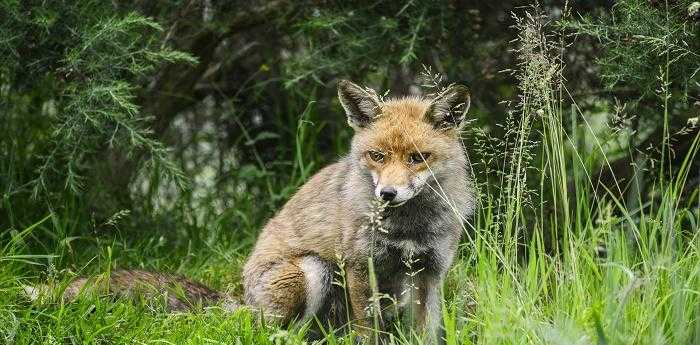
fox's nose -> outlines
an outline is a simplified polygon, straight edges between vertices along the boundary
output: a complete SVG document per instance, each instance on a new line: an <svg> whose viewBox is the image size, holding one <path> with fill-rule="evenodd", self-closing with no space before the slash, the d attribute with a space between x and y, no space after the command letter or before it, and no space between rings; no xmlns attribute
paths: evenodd
<svg viewBox="0 0 700 345"><path fill-rule="evenodd" d="M397 191L395 188L391 187L385 187L381 189L380 193L380 197L385 201L392 201L397 195Z"/></svg>

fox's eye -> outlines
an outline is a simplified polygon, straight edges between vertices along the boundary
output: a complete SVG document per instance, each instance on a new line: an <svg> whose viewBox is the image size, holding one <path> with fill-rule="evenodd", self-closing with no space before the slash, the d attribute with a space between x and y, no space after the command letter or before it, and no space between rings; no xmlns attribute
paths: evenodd
<svg viewBox="0 0 700 345"><path fill-rule="evenodd" d="M385 154L379 151L371 150L367 152L369 153L368 154L371 159L376 162L383 162L385 155Z"/></svg>
<svg viewBox="0 0 700 345"><path fill-rule="evenodd" d="M427 152L422 152L424 153L418 152L413 152L409 157L409 163L413 164L417 164L422 163L430 157L431 153Z"/></svg>

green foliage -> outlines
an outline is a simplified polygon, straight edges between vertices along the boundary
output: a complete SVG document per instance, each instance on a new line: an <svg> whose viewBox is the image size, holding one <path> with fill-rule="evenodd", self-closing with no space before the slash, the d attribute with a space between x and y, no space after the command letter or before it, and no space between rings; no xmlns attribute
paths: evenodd
<svg viewBox="0 0 700 345"><path fill-rule="evenodd" d="M182 62L197 63L190 55L163 47L160 38L163 29L152 20L134 12L120 14L112 10L110 5L97 2L77 2L71 5L60 3L37 7L5 1L2 5L2 41L0 80L2 87L2 132L14 134L0 138L2 161L2 178L3 193L10 195L30 191L34 200L52 203L57 202L66 191L76 195L84 192L86 183L94 183L91 168L109 151L121 152L132 158L148 155L145 164L159 166L158 171L183 186L186 179L167 155L167 150L149 131L149 116L140 112L137 97L143 79L165 63Z"/></svg>
<svg viewBox="0 0 700 345"><path fill-rule="evenodd" d="M577 21L565 22L566 26L572 29L578 34L590 36L602 45L602 53L597 62L600 67L602 80L608 88L634 88L643 96L655 95L659 87L660 66L664 66L667 62L671 65L670 76L674 83L673 87L681 91L678 95L684 98L700 89L698 82L700 77L700 25L688 13L693 1L659 1L655 2L631 0L618 1L610 13L595 17L588 15Z"/></svg>
<svg viewBox="0 0 700 345"><path fill-rule="evenodd" d="M406 3L394 2L379 3L362 6L350 3L324 8L313 8L297 26L294 34L302 39L303 49L299 54L295 54L289 63L285 64L287 79L284 84L291 86L302 80L312 80L320 84L325 84L323 76L331 73L336 75L357 76L369 75L375 78L374 82L384 82L387 73L395 73L388 68L401 67L412 67L419 71L420 63L430 59L432 54L446 54L450 48L467 53L471 48L465 41L475 36L473 27L462 24L467 20L478 19L474 12L457 5L439 6L425 2L411 1ZM362 70L357 70L356 65L361 62ZM452 46L461 44L465 46Z"/></svg>

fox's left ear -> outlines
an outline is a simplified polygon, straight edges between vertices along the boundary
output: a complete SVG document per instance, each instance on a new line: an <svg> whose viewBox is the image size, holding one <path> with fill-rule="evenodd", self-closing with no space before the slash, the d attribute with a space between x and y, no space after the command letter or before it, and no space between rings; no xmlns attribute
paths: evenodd
<svg viewBox="0 0 700 345"><path fill-rule="evenodd" d="M434 126L434 128L441 130L454 129L458 129L463 123L470 106L470 94L468 90L465 86L453 84L448 87L437 95L433 100L426 113L426 120Z"/></svg>

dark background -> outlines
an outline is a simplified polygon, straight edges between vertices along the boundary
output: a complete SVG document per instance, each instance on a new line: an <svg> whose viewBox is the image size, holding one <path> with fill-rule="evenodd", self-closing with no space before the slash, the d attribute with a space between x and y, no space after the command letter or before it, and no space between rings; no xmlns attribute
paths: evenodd
<svg viewBox="0 0 700 345"><path fill-rule="evenodd" d="M501 163L488 157L499 154L498 139L507 136L508 118L518 101L517 77L510 71L519 64L514 15L541 11L546 29L567 48L561 54L568 94L594 126L611 163L607 170L600 157L587 160L594 183L611 186L611 169L622 182L621 196L627 196L632 164L652 166L659 159L664 130L664 109L668 109L673 164L680 160L699 127L688 126L688 120L698 116L699 21L690 1L607 1L542 2L538 7L519 1L336 1L19 1L3 1L0 6L0 118L0 238L53 214L53 222L65 222L66 233L87 237L89 244L101 236L140 240L164 235L185 246L190 241L214 241L221 232L246 247L259 227L311 174L346 151L351 132L336 98L336 81L346 78L393 95L425 92L423 71L442 74L446 83L466 84L472 91L471 122L463 136L480 183L488 184ZM667 75L672 96L665 107L659 92L661 69L669 56L673 61ZM34 245L39 248L62 237L58 234L36 233ZM642 188L659 176L640 174ZM564 127L574 130L584 125L564 119ZM698 186L696 175L686 188Z"/></svg>

